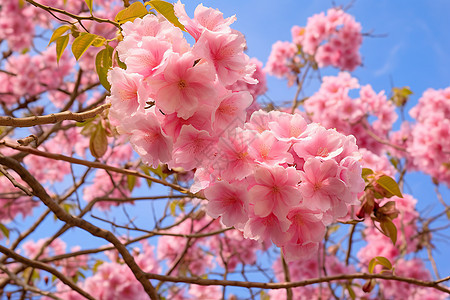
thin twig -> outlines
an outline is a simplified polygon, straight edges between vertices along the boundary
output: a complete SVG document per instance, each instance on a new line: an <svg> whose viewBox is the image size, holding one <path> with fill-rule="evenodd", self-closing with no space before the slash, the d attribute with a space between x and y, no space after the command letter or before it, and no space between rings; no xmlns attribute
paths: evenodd
<svg viewBox="0 0 450 300"><path fill-rule="evenodd" d="M18 262L20 262L29 266L46 271L54 275L64 283L84 297L91 300L96 300L90 294L83 290L79 287L70 279L60 272L54 268L44 263L37 261L31 260L22 256L11 250L1 245L0 246L0 251L4 254Z"/></svg>
<svg viewBox="0 0 450 300"><path fill-rule="evenodd" d="M419 286L434 288L445 293L450 294L450 289L444 286L439 285L439 283L450 280L450 276L437 281L425 281L412 278L381 274L370 274L364 273L346 274L317 278L294 282L272 283L258 282L242 281L226 280L206 279L191 277L178 277L146 273L146 277L149 279L162 280L162 281L175 282L194 284L205 286L213 285L220 286L232 286L248 288L277 289L295 288L296 287L306 286L323 282L327 282L343 280L360 279L376 279L391 280L413 284Z"/></svg>
<svg viewBox="0 0 450 300"><path fill-rule="evenodd" d="M49 292L43 291L33 286L31 286L25 283L5 266L4 265L0 265L0 270L1 270L8 275L8 277L18 285L22 287L24 291L30 291L35 293L38 294L49 297L56 300L62 300L62 298L60 298L53 294Z"/></svg>
<svg viewBox="0 0 450 300"><path fill-rule="evenodd" d="M26 194L29 196L32 196L32 193L24 186L16 181L14 177L9 174L5 168L2 167L4 166L0 166L0 173L2 173L13 185L21 190Z"/></svg>
<svg viewBox="0 0 450 300"><path fill-rule="evenodd" d="M31 154L49 158L57 160L65 161L70 163L82 165L93 168L102 169L118 173L144 178L156 183L164 185L169 187L180 192L196 198L202 198L199 196L195 195L191 193L186 189L178 185L170 183L164 180L161 180L137 171L133 170L125 169L108 165L98 162L94 162L75 158L59 154L57 154L41 151L33 148L16 145L4 140L0 141L0 145L4 145L13 149Z"/></svg>
<svg viewBox="0 0 450 300"><path fill-rule="evenodd" d="M89 16L81 16L74 14L71 13L61 9L56 8L49 6L43 5L32 0L24 0L27 2L31 4L36 7L38 7L50 13L53 12L59 13L70 17L79 21L86 20L90 20L95 21L99 23L108 23L120 28L120 24L116 22L106 19L95 17L93 15Z"/></svg>

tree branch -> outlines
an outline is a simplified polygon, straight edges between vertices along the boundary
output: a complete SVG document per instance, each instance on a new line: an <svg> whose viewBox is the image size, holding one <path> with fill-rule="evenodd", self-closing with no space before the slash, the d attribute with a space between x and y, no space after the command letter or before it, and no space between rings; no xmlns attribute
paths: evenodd
<svg viewBox="0 0 450 300"><path fill-rule="evenodd" d="M120 28L120 24L116 22L112 21L108 19L104 19L96 17L92 16L94 15L88 16L81 16L67 12L67 11L49 6L43 5L32 0L24 0L34 6L42 9L50 13L54 12L62 14L70 17L79 21L86 20L91 20L95 21L99 23L108 23Z"/></svg>
<svg viewBox="0 0 450 300"><path fill-rule="evenodd" d="M134 170L125 169L108 165L98 162L94 162L75 158L63 155L46 152L41 151L33 148L16 145L3 140L4 141L0 141L0 145L4 145L13 149L35 155L46 157L51 159L60 160L75 164L83 165L89 167L106 170L127 175L130 175L147 179L153 182L167 186L182 193L186 194L192 197L201 198L200 196L195 195L191 193L187 190L179 185L173 184L164 180L160 180L151 176L139 172Z"/></svg>
<svg viewBox="0 0 450 300"><path fill-rule="evenodd" d="M360 273L350 274L346 274L317 278L294 282L272 283L226 280L206 279L190 277L177 277L146 273L147 279L152 279L172 282L176 282L201 285L205 286L209 285L226 286L232 286L248 288L275 289L282 289L300 287L324 282L328 282L341 280L362 279L378 279L391 280L409 283L419 286L434 288L440 291L450 294L450 289L446 287L439 285L440 282L450 280L450 276L438 281L424 281L412 278L402 277L392 275Z"/></svg>
<svg viewBox="0 0 450 300"><path fill-rule="evenodd" d="M59 219L67 224L81 228L95 236L99 237L108 241L113 244L133 273L136 278L141 284L146 292L151 298L153 300L158 300L159 297L150 281L146 279L145 274L136 263L133 257L122 243L110 231L100 228L85 220L71 215L66 212L51 198L43 187L20 163L13 159L0 154L0 164L8 167L15 171L32 189L33 194L41 200L56 216ZM2 247L3 248L10 252L9 249Z"/></svg>
<svg viewBox="0 0 450 300"><path fill-rule="evenodd" d="M85 112L79 113L75 113L70 111L66 111L49 115L28 117L22 118L4 117L0 117L0 126L26 127L31 127L31 126L47 124L56 123L66 120L72 120L80 122L84 121L90 118L92 118L101 113L106 109L110 107L109 103L100 106L96 108Z"/></svg>
<svg viewBox="0 0 450 300"><path fill-rule="evenodd" d="M96 300L90 294L83 290L79 287L71 280L54 268L44 263L37 261L31 260L22 256L11 250L1 245L0 246L0 252L17 261L32 267L46 271L54 275L64 283L84 297L91 300Z"/></svg>

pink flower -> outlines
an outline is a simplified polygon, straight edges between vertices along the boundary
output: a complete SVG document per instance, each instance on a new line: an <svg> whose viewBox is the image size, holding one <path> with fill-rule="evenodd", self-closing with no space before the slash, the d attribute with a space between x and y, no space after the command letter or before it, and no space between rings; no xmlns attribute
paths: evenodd
<svg viewBox="0 0 450 300"><path fill-rule="evenodd" d="M293 163L293 157L288 151L291 145L283 141L278 140L270 131L266 131L262 133L255 136L255 138L250 143L249 153L258 163L262 163L273 166L274 165L282 165L286 163Z"/></svg>
<svg viewBox="0 0 450 300"><path fill-rule="evenodd" d="M123 125L129 132L130 136L130 140L135 150L142 158L144 162L151 165L156 168L160 162L169 163L172 159L172 154L173 144L172 139L163 132L154 112L154 108L147 110L143 113L136 114L130 121L130 123L126 123Z"/></svg>
<svg viewBox="0 0 450 300"><path fill-rule="evenodd" d="M243 52L246 45L244 36L240 33L228 33L204 31L194 46L192 51L194 55L205 59L212 65L214 65L219 81L226 85L234 84L238 80L243 80L249 83L256 83L255 79L251 78L251 76L255 70L255 65L250 64L248 56Z"/></svg>
<svg viewBox="0 0 450 300"><path fill-rule="evenodd" d="M142 75L135 73L129 73L125 70L117 67L112 69L108 74L108 81L111 82L111 96L107 98L110 101L112 106L111 111L111 116L115 122L119 122L123 117L134 115L139 109L142 113L150 94L148 88L144 84Z"/></svg>
<svg viewBox="0 0 450 300"><path fill-rule="evenodd" d="M270 167L265 165L263 165L255 170L254 175L255 184L250 190L250 203L252 204L255 215L261 217L265 217L272 213L276 215L281 222L284 222L291 207L301 204L302 197L298 187L298 183L300 180L300 173L294 168L290 167L286 168L279 166Z"/></svg>
<svg viewBox="0 0 450 300"><path fill-rule="evenodd" d="M186 119L192 116L200 103L215 97L214 82L214 71L208 63L200 61L197 64L194 56L189 53L181 55L173 52L168 58L164 66L164 69L160 75L154 78L147 79L155 92L155 100L157 107L161 109L165 114L177 113L179 117Z"/></svg>
<svg viewBox="0 0 450 300"><path fill-rule="evenodd" d="M214 147L216 143L216 139L211 137L207 131L195 129L192 125L182 127L180 134L173 148L173 160L170 164L170 167L181 167L187 170L190 170L206 164L214 157L209 156L207 151L214 151L212 147Z"/></svg>
<svg viewBox="0 0 450 300"><path fill-rule="evenodd" d="M230 180L240 180L252 173L253 166L255 165L255 161L249 154L249 143L255 138L256 132L249 130L242 130L241 128L237 128L225 133L229 136L224 136L220 137L217 147L217 154L213 168L219 172L222 178Z"/></svg>
<svg viewBox="0 0 450 300"><path fill-rule="evenodd" d="M198 40L203 31L218 32L230 32L231 30L229 26L236 20L236 17L234 16L224 19L222 13L218 10L206 7L201 4L197 6L194 12L194 19L190 19L185 10L184 5L179 1L174 4L174 10L176 15L179 20L185 27L185 28L192 36L196 40Z"/></svg>
<svg viewBox="0 0 450 300"><path fill-rule="evenodd" d="M319 211L315 211L300 207L298 207L293 209L288 213L287 218L291 221L291 225L288 231L292 237L287 243L282 246L283 252L287 261L300 260L308 259L318 251L319 242L325 237L326 228L322 221L322 213Z"/></svg>
<svg viewBox="0 0 450 300"><path fill-rule="evenodd" d="M132 48L128 51L127 56L124 62L127 66L127 73L138 73L145 78L149 76L154 74L164 62L165 58L167 57L166 53L171 50L171 44L165 41L162 41L154 37L142 37L141 48Z"/></svg>
<svg viewBox="0 0 450 300"><path fill-rule="evenodd" d="M302 140L301 142L294 144L293 148L299 157L306 159L314 157L320 158L324 160L332 159L342 153L343 149L343 144L344 136L335 130L327 130L323 127L313 124L308 126L308 129L312 131L309 135L310 137Z"/></svg>
<svg viewBox="0 0 450 300"><path fill-rule="evenodd" d="M249 92L234 92L226 95L221 101L214 115L214 131L220 134L228 129L229 130L236 127L242 127L246 119L246 110L250 105L253 101L253 100Z"/></svg>
<svg viewBox="0 0 450 300"><path fill-rule="evenodd" d="M238 228L243 228L243 225L248 221L248 194L245 182L233 182L232 184L222 181L221 181L207 188L204 192L206 197L209 201L207 207L207 211L210 216L214 218L222 217L221 221L226 226L230 227L234 226Z"/></svg>
<svg viewBox="0 0 450 300"><path fill-rule="evenodd" d="M280 115L277 119L269 123L269 127L275 136L281 141L293 141L299 138L306 137L302 135L307 128L307 123L305 119L299 114L293 114L295 115L285 113Z"/></svg>
<svg viewBox="0 0 450 300"><path fill-rule="evenodd" d="M304 172L301 172L301 178L300 189L304 199L304 205L313 209L319 209L323 211L326 211L334 206L335 200L340 197L345 188L345 184L341 180L336 177L338 169L337 163L333 160L323 160L316 158L309 158L304 165Z"/></svg>
<svg viewBox="0 0 450 300"><path fill-rule="evenodd" d="M249 221L245 224L244 231L244 237L256 240L263 242L266 241L271 240L277 245L281 245L288 241L290 238L289 234L286 233L289 227L289 222L281 221L272 213L264 217L254 216L250 217Z"/></svg>

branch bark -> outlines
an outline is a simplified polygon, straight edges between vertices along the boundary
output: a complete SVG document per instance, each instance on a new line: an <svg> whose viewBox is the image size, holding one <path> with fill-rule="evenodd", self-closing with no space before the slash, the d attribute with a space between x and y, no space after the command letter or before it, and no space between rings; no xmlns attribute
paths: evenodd
<svg viewBox="0 0 450 300"><path fill-rule="evenodd" d="M101 113L106 109L110 107L110 104L108 103L88 111L80 113L75 113L70 111L66 111L49 115L28 117L23 118L3 117L5 116L0 117L0 126L26 127L31 127L31 126L47 124L57 123L61 121L68 120L72 120L80 122L84 121L90 118L92 118Z"/></svg>
<svg viewBox="0 0 450 300"><path fill-rule="evenodd" d="M60 220L70 225L78 227L96 236L106 240L113 244L133 273L136 278L141 284L146 292L151 298L153 300L158 300L159 298L154 287L148 279L146 279L145 274L136 263L133 257L122 243L111 232L96 226L87 221L69 214L62 209L48 194L44 188L20 163L13 159L0 154L0 164L12 169L29 185L32 190L33 195L39 198L56 216ZM7 249L4 251L11 251L8 249L3 247L1 249Z"/></svg>
<svg viewBox="0 0 450 300"><path fill-rule="evenodd" d="M201 285L205 286L209 285L228 286L233 286L247 288L276 289L283 289L300 287L325 282L329 282L341 280L362 279L378 279L391 280L409 283L420 286L434 288L445 293L450 294L450 289L438 284L444 280L430 281L424 281L416 279L389 275L360 273L350 274L346 274L310 279L302 281L278 283L271 283L243 281L221 280L186 277L177 277L146 273L146 278L171 282L176 282ZM445 281L450 280L448 276Z"/></svg>

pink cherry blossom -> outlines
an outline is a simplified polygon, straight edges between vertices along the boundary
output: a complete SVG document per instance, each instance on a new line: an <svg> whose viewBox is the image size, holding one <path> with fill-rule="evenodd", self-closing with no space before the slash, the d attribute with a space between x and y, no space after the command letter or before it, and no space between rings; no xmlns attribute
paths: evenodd
<svg viewBox="0 0 450 300"><path fill-rule="evenodd" d="M195 65L195 57L189 53L182 55L173 52L167 59L162 72L157 78L148 79L150 84L155 91L155 100L157 107L161 109L165 114L170 114L176 112L179 117L186 119L193 115L201 101L206 101L210 98L215 98L215 90L213 89L214 75L213 70L209 64L201 61Z"/></svg>
<svg viewBox="0 0 450 300"><path fill-rule="evenodd" d="M231 227L231 226L242 227L248 219L248 194L245 185L241 182L235 182L231 184L221 181L223 182L218 182L207 188L204 192L208 200L207 211L210 216L214 218L222 217L221 220L224 225Z"/></svg>

